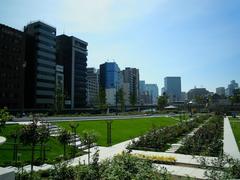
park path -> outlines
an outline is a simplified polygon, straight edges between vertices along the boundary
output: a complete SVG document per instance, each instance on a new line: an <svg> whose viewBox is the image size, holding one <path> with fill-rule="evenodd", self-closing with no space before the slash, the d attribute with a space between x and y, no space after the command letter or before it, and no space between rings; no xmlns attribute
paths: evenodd
<svg viewBox="0 0 240 180"><path fill-rule="evenodd" d="M230 118L226 117L224 119L224 148L223 146L224 153L229 155L236 159L239 159L240 161L240 153L234 136L229 119Z"/></svg>
<svg viewBox="0 0 240 180"><path fill-rule="evenodd" d="M183 164L180 166L174 165L154 164L154 165L158 170L162 167L166 168L172 175L179 176L188 176L192 178L202 179L206 179L204 175L205 170L195 167L200 165L200 162L198 161L199 155L197 158L190 155L186 155L174 153L159 152L145 151L140 151L134 150L130 153L134 154L153 155L165 156L166 157L172 156L176 158L176 162ZM97 149L99 152L99 159L100 161L114 157L116 155L120 154L124 151L127 151L126 147L127 147L130 142L131 144L131 140L128 140L109 147L103 147L99 146L91 148L90 153L91 158ZM72 159L68 161L68 165L71 166L76 166L80 164L88 164L88 156L86 153L85 155L78 157ZM45 164L41 166L34 166L34 171L43 170L54 168L54 166L49 164ZM32 166L28 165L23 167L24 171L30 172ZM3 169L11 170L16 172L19 170L15 167L8 167ZM186 166L182 165L184 164L188 164ZM210 156L209 161L212 159ZM137 140L137 138L134 139ZM188 167L191 166L193 167ZM1 167L0 170L1 172Z"/></svg>

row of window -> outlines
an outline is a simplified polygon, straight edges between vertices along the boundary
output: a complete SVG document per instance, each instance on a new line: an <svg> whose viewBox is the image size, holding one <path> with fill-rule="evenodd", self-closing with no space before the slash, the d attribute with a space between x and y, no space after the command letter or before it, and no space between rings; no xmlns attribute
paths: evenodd
<svg viewBox="0 0 240 180"><path fill-rule="evenodd" d="M51 33L51 34L56 35L56 30L53 28L38 24L33 27L36 29L41 29Z"/></svg>

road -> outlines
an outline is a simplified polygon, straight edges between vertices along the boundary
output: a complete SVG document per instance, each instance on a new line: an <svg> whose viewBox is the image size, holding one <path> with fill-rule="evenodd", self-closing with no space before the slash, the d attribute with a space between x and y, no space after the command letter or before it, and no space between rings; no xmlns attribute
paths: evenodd
<svg viewBox="0 0 240 180"><path fill-rule="evenodd" d="M141 118L145 118L162 117L166 116L168 115L157 114L155 115L129 115L121 116L123 115L115 116L86 116L64 117L43 117L42 119L49 122L69 121L85 121L106 120L113 120L117 119L121 120L128 119ZM22 118L13 118L12 122L27 122L32 120L33 119L28 117L24 117Z"/></svg>

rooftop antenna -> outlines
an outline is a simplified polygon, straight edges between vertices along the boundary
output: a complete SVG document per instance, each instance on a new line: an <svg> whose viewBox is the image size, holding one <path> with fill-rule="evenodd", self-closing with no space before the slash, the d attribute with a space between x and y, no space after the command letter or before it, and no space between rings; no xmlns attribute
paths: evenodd
<svg viewBox="0 0 240 180"><path fill-rule="evenodd" d="M65 34L65 27L63 27L63 34Z"/></svg>

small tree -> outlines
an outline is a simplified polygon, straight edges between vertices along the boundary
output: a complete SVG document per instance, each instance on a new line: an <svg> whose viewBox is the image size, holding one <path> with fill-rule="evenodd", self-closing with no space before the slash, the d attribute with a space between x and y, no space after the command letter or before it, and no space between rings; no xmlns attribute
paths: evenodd
<svg viewBox="0 0 240 180"><path fill-rule="evenodd" d="M202 157L200 160L202 168L206 169L205 173L204 174L207 179L213 179L211 180L220 179L240 179L240 160L236 159L233 158L227 155L221 155L217 158L215 158L209 162L210 161L206 158ZM211 166L208 165L211 164Z"/></svg>
<svg viewBox="0 0 240 180"><path fill-rule="evenodd" d="M167 105L167 101L168 101L166 96L159 96L158 99L158 106L159 110L161 110Z"/></svg>
<svg viewBox="0 0 240 180"><path fill-rule="evenodd" d="M95 143L97 140L97 134L93 131L83 131L82 137L81 138L83 143L87 145L88 151L88 165L90 162L90 149L94 142Z"/></svg>
<svg viewBox="0 0 240 180"><path fill-rule="evenodd" d="M59 87L56 88L55 103L55 109L56 113L59 113L63 111L64 107L64 96L63 89Z"/></svg>
<svg viewBox="0 0 240 180"><path fill-rule="evenodd" d="M32 123L29 125L24 126L20 134L20 141L27 145L31 145L31 150L32 154L31 159L31 175L33 171L34 156L36 143L37 144L39 141L39 137L40 137L37 125L37 121L34 117L33 119L33 123Z"/></svg>
<svg viewBox="0 0 240 180"><path fill-rule="evenodd" d="M17 130L13 132L12 132L10 136L11 136L11 139L12 137L14 141L13 148L13 162L14 160L16 164L17 160L17 153L18 149L17 142L19 136L19 132Z"/></svg>
<svg viewBox="0 0 240 180"><path fill-rule="evenodd" d="M10 120L11 118L11 116L9 112L8 111L7 107L2 108L4 109L0 109L0 130L1 132L1 128L5 127L6 122Z"/></svg>
<svg viewBox="0 0 240 180"><path fill-rule="evenodd" d="M46 144L49 139L50 135L49 129L48 129L46 125L41 125L43 126L40 126L38 130L39 132L39 141L41 146L40 147L40 157L43 162L46 158Z"/></svg>
<svg viewBox="0 0 240 180"><path fill-rule="evenodd" d="M78 123L70 123L69 126L71 127L73 136L74 136L74 142L73 155L75 158L77 148L76 141L77 133L77 129L79 125Z"/></svg>
<svg viewBox="0 0 240 180"><path fill-rule="evenodd" d="M64 149L64 158L66 158L66 147L69 142L69 141L71 137L70 133L66 130L62 130L58 138L60 143L63 145Z"/></svg>
<svg viewBox="0 0 240 180"><path fill-rule="evenodd" d="M104 88L100 86L99 91L99 107L101 110L105 110L107 106L106 103L106 93Z"/></svg>
<svg viewBox="0 0 240 180"><path fill-rule="evenodd" d="M122 113L123 112L125 107L125 102L123 89L121 88L120 88L117 93L117 97L118 95L117 99L120 104L121 108Z"/></svg>
<svg viewBox="0 0 240 180"><path fill-rule="evenodd" d="M137 95L135 91L134 90L131 94L130 92L130 104L133 106L135 106L137 102Z"/></svg>

